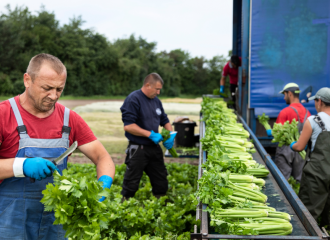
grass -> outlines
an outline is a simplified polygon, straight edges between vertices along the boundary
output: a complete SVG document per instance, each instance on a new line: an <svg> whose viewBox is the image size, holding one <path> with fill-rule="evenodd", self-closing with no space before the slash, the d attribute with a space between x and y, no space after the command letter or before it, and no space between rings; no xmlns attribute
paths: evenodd
<svg viewBox="0 0 330 240"><path fill-rule="evenodd" d="M125 136L125 133L123 129L123 124L121 118L121 113L105 112L95 112L91 113L81 113L80 115L86 122L99 140L105 147L110 154L117 153L124 153L127 146L128 142ZM189 119L196 121L198 125L199 125L199 116L193 115L188 115ZM171 123L178 115L167 115ZM195 127L195 134L199 133L199 126ZM162 130L160 126L159 131Z"/></svg>

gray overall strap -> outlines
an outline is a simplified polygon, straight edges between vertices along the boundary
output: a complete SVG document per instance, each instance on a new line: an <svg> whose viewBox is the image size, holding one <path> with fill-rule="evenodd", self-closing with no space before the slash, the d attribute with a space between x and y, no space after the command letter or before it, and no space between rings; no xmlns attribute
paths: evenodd
<svg viewBox="0 0 330 240"><path fill-rule="evenodd" d="M305 107L306 112L303 123L305 123L306 120L308 115L308 111Z"/></svg>
<svg viewBox="0 0 330 240"><path fill-rule="evenodd" d="M68 139L69 137L69 136L71 129L68 125L69 125L69 120L70 112L70 108L69 110L66 106L65 108L64 117L62 131L62 138Z"/></svg>
<svg viewBox="0 0 330 240"><path fill-rule="evenodd" d="M14 98L10 98L9 101L12 108L18 125L17 130L19 134L21 139L25 138L29 138L29 135L27 134L27 130L24 124L20 113L15 100Z"/></svg>
<svg viewBox="0 0 330 240"><path fill-rule="evenodd" d="M299 123L300 121L300 120L298 112L294 107L290 106L290 108L294 110L296 112L298 119L297 119ZM307 116L307 115L306 114L306 116Z"/></svg>
<svg viewBox="0 0 330 240"><path fill-rule="evenodd" d="M319 126L322 130L323 131L327 131L327 128L326 130L325 125L320 117L321 116L316 115L314 118L314 120Z"/></svg>

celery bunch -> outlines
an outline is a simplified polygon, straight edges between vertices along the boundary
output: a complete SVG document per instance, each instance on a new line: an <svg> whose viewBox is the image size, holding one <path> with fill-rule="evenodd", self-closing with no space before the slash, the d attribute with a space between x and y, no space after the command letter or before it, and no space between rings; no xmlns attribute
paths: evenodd
<svg viewBox="0 0 330 240"><path fill-rule="evenodd" d="M164 128L163 128L161 132L161 134L163 138L163 142L164 142L169 139L171 134L170 135L170 131ZM169 149L169 153L174 157L179 157L175 149L174 148L170 148L172 149Z"/></svg>
<svg viewBox="0 0 330 240"><path fill-rule="evenodd" d="M269 117L263 113L263 114L258 116L258 119L260 123L264 126L266 130L270 130L271 128L271 126L269 124Z"/></svg>
<svg viewBox="0 0 330 240"><path fill-rule="evenodd" d="M272 141L273 142L278 142L279 144L278 146L280 147L284 145L289 145L293 142L298 140L300 136L298 128L298 122L294 118L291 123L291 125L287 120L283 125L280 123L276 124L275 122L272 133L274 137ZM304 160L306 156L306 153L303 149L303 151L299 153Z"/></svg>

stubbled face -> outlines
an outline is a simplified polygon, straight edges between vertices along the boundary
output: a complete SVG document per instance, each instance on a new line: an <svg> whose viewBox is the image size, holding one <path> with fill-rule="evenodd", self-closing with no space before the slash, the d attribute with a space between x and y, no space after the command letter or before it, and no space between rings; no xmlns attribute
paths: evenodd
<svg viewBox="0 0 330 240"><path fill-rule="evenodd" d="M284 99L286 103L286 104L290 104L289 92L288 94L288 92L284 92Z"/></svg>
<svg viewBox="0 0 330 240"><path fill-rule="evenodd" d="M317 112L320 112L321 105L321 101L318 99L314 99L314 102L315 108Z"/></svg>
<svg viewBox="0 0 330 240"><path fill-rule="evenodd" d="M152 99L156 97L156 96L160 94L160 90L161 90L163 86L162 86L161 82L157 81L155 83L147 84L147 96Z"/></svg>
<svg viewBox="0 0 330 240"><path fill-rule="evenodd" d="M66 71L62 74L58 74L51 68L47 64L43 64L41 68L33 82L31 78L26 72L24 75L24 82L26 89L27 96L32 103L35 109L41 112L46 112L50 111L58 100L62 93L64 89L66 81Z"/></svg>

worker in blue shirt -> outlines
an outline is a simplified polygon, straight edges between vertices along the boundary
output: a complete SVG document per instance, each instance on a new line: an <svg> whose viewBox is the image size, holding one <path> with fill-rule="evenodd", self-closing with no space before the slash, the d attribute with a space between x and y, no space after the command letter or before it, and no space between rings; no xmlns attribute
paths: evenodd
<svg viewBox="0 0 330 240"><path fill-rule="evenodd" d="M172 131L172 127L159 99L156 97L159 95L164 83L160 75L156 73L150 73L144 80L142 88L131 93L125 100L121 108L122 116L122 120L124 124L125 136L129 139L129 144L126 153L127 155L125 161L126 167L126 171L124 175L123 188L121 193L123 196L123 200L133 197L138 189L140 180L144 172L149 176L152 187L153 195L158 198L165 195L168 189L167 171L164 162L163 152L159 144L164 139L158 131L159 126L163 126L167 130ZM174 142L175 134L172 134L170 139L166 140L163 144L167 149L172 149Z"/></svg>

